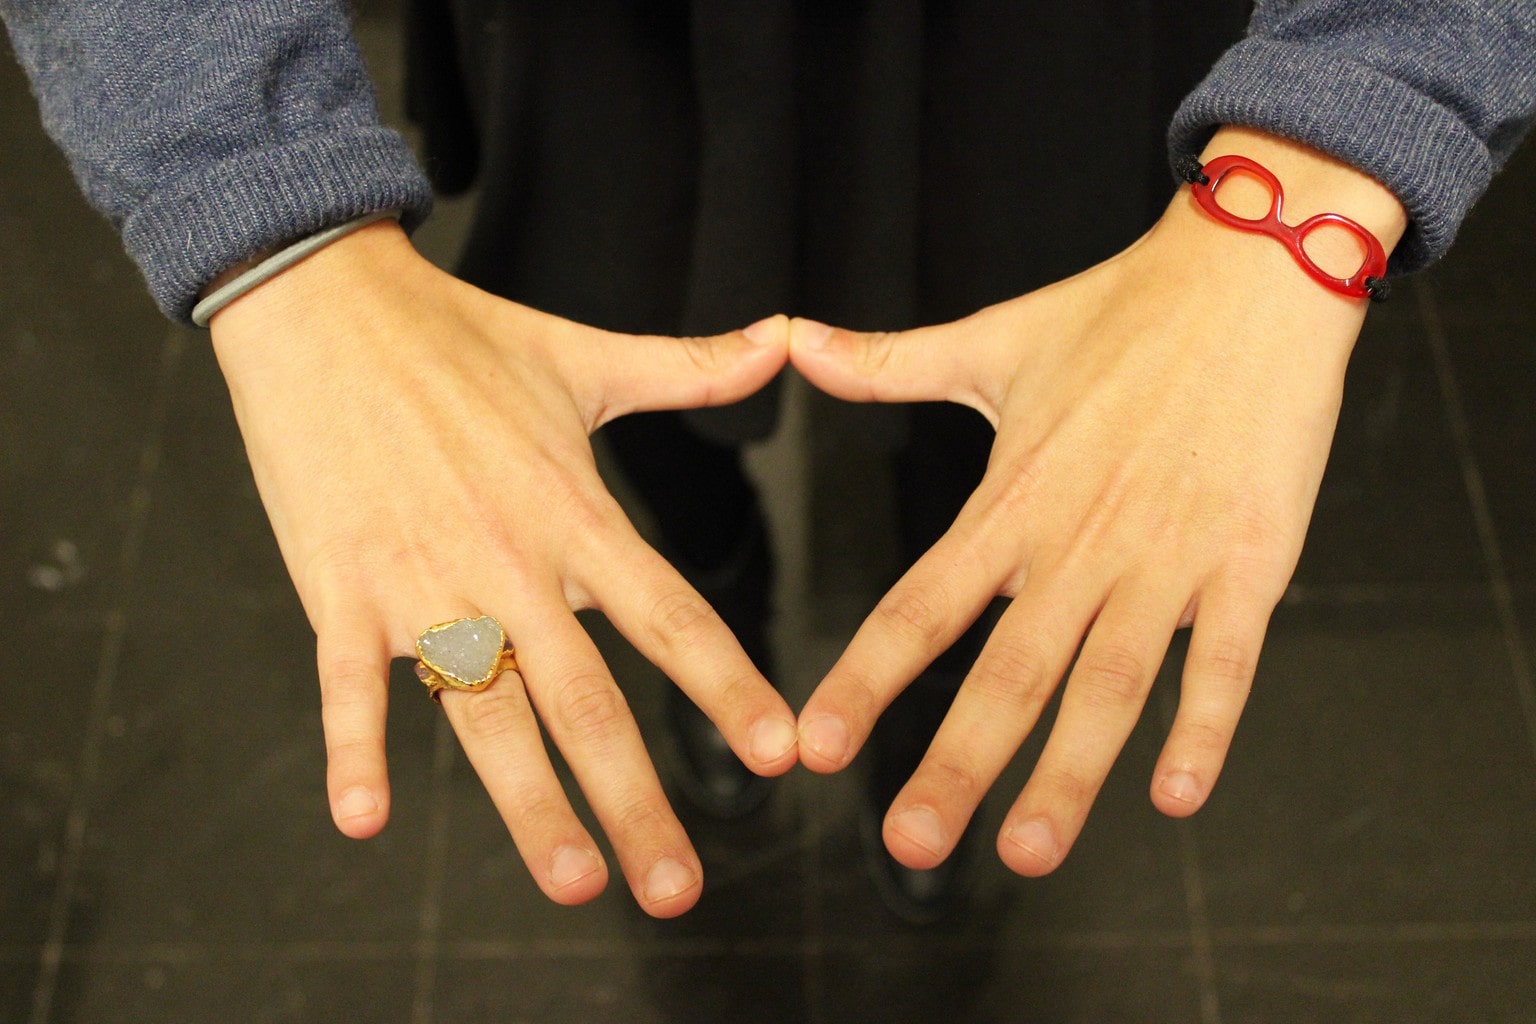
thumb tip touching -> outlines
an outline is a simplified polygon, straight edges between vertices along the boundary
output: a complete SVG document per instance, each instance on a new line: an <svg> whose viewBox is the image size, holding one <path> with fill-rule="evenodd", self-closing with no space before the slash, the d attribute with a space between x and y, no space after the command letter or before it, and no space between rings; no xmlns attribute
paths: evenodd
<svg viewBox="0 0 1536 1024"><path fill-rule="evenodd" d="M790 321L790 351L815 352L825 351L836 329L831 326L812 319L797 317Z"/></svg>
<svg viewBox="0 0 1536 1024"><path fill-rule="evenodd" d="M783 314L776 314L753 323L742 329L740 333L756 346L765 347L787 348L790 338L790 318Z"/></svg>

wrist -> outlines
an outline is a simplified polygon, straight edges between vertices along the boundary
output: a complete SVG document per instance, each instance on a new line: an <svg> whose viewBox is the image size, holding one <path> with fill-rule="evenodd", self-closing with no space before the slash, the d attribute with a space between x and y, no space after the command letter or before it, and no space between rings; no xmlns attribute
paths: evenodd
<svg viewBox="0 0 1536 1024"><path fill-rule="evenodd" d="M215 277L199 294L199 300L192 310L191 319L196 326L208 327L214 317L230 305L310 259L317 253L372 225L386 221L398 222L399 210L383 210L369 213L300 238L288 244L271 248L227 269Z"/></svg>
<svg viewBox="0 0 1536 1024"><path fill-rule="evenodd" d="M1218 133L1184 172L1192 187L1180 189L1170 206L1168 219L1206 223L1203 233L1217 252L1234 255L1263 252L1252 248L1255 241L1269 250L1262 277L1265 290L1289 287L1296 271L1320 288L1337 292L1350 301L1387 297L1386 258L1407 229L1407 212L1391 192L1364 173L1304 145L1246 128L1227 128ZM1211 229L1248 237L1248 244L1216 240ZM1292 261L1289 271L1281 265L1280 252Z"/></svg>
<svg viewBox="0 0 1536 1024"><path fill-rule="evenodd" d="M1283 216L1286 223L1294 225L1320 212L1340 213L1359 224L1376 237L1389 255L1407 228L1407 212L1400 202L1386 187L1363 172L1306 145L1250 128L1226 127L1217 132L1199 155L1202 164L1230 153L1250 157L1271 171L1282 182L1285 198Z"/></svg>
<svg viewBox="0 0 1536 1024"><path fill-rule="evenodd" d="M402 274L410 263L422 260L397 222L387 219L366 225L335 240L239 296L216 314L210 323L216 339L220 333L230 334L232 329L300 318L311 319L323 316L331 309L357 303L381 275Z"/></svg>
<svg viewBox="0 0 1536 1024"><path fill-rule="evenodd" d="M1181 187L1157 225L1133 250L1145 249L1163 279L1163 287L1212 297L1230 296L1245 306L1263 309L1272 317L1305 324L1321 332L1348 338L1346 356L1362 323L1368 301L1340 293L1313 277L1279 239L1235 227L1202 209L1189 186ZM1228 127L1217 134L1198 157L1203 164L1229 154L1244 156L1272 172L1285 194L1280 216L1291 228L1319 213L1338 213L1356 222L1390 253L1407 228L1406 211L1391 192L1362 172L1300 144L1249 129ZM1344 278L1360 269L1364 256L1361 240L1345 229L1325 226L1306 235L1305 254L1328 275ZM1264 219L1273 198L1267 186L1245 174L1232 174L1221 187L1220 206L1242 218Z"/></svg>
<svg viewBox="0 0 1536 1024"><path fill-rule="evenodd" d="M390 303L404 300L409 307L422 269L432 265L419 256L398 224L387 219L364 227L334 242L233 301L210 321L212 347L237 403L243 392L281 390L321 359L375 359L380 354L368 342Z"/></svg>

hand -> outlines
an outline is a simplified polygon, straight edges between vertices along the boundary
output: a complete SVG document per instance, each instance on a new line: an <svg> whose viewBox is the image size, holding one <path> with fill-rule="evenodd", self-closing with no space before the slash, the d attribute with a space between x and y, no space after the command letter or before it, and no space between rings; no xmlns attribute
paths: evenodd
<svg viewBox="0 0 1536 1024"><path fill-rule="evenodd" d="M884 840L895 859L912 868L930 868L949 855L985 792L1017 751L1077 653L1055 726L998 839L998 853L1013 871L1034 877L1054 870L1072 846L1100 787L1139 715L1175 628L1194 623L1177 716L1155 771L1151 799L1167 815L1191 815L1207 799L1220 771L1252 680L1268 618L1295 568L1335 428L1347 360L1363 320L1364 304L1329 292L1305 276L1278 244L1218 224L1197 209L1184 188L1155 228L1125 253L1073 278L951 324L895 334L856 334L801 320L792 323L791 360L812 383L836 396L857 401L957 401L979 410L998 430L987 473L950 530L882 600L801 713L801 760L814 771L835 771L848 764L889 702L974 621L995 594L1012 598L923 760L884 820ZM1403 208L1374 182L1311 151L1251 132L1223 131L1206 155L1243 151L1280 174L1291 210L1303 216L1324 208L1352 214L1390 247L1404 228Z"/></svg>
<svg viewBox="0 0 1536 1024"><path fill-rule="evenodd" d="M606 885L607 866L562 791L541 740L540 723L560 748L613 846L631 888L645 912L662 917L683 913L699 898L702 874L697 856L666 800L625 700L572 609L599 608L631 642L700 704L748 767L764 775L782 774L796 761L795 718L702 598L637 534L598 476L587 436L604 423L631 411L727 403L744 397L775 376L786 360L787 321L776 317L745 332L692 340L621 336L577 325L488 295L437 270L417 255L396 225L381 222L342 239L218 313L212 331L257 482L290 573L316 632L331 807L338 827L349 836L367 838L382 829L390 806L383 745L388 659L414 655L414 639L426 626L485 613L501 619L522 671L504 674L482 693L444 692L443 707L539 887L557 903L584 903ZM421 692L414 713L435 713Z"/></svg>

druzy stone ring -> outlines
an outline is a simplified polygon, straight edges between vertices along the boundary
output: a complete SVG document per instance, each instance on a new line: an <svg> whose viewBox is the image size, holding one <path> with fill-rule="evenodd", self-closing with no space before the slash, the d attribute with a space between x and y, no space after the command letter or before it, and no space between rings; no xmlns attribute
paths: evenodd
<svg viewBox="0 0 1536 1024"><path fill-rule="evenodd" d="M441 704L441 692L444 688L473 692L485 689L501 672L518 670L514 651L497 619L488 616L463 618L430 627L419 635L415 643L419 659L415 667L416 675L426 686L431 697Z"/></svg>

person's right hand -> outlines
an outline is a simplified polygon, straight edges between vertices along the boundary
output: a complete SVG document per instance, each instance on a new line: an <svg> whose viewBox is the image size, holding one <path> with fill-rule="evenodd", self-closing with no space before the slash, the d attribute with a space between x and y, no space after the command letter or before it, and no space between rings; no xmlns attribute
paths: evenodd
<svg viewBox="0 0 1536 1024"><path fill-rule="evenodd" d="M665 797L624 697L572 610L598 608L705 711L751 770L778 775L796 763L796 718L699 594L638 535L598 476L587 435L625 412L727 403L743 398L771 379L786 362L788 322L782 317L708 340L621 336L571 323L486 294L436 269L416 253L397 225L381 221L340 240L228 306L213 319L213 343L227 380L258 486L290 574L316 633L332 815L344 834L365 839L383 828L390 808L384 749L387 667L391 656L414 656L414 640L425 627L460 617L492 614L503 623L520 665L480 693L444 691L443 708L538 885L554 901L573 905L593 898L607 884L606 864L561 787L541 739L540 724L564 755L612 845L634 895L647 913L663 918L689 910L701 892L701 863Z"/></svg>

